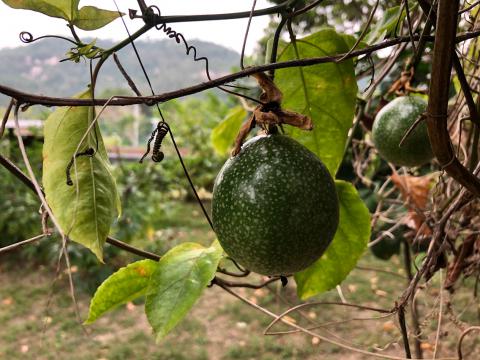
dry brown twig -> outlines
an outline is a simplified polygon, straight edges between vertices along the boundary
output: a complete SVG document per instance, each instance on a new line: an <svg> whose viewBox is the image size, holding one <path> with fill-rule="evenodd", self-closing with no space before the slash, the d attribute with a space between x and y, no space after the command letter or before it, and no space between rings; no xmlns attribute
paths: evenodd
<svg viewBox="0 0 480 360"><path fill-rule="evenodd" d="M313 127L313 122L309 117L295 112L281 109L281 103L283 98L283 94L266 74L262 73L251 74L257 81L263 91L260 96L260 100L263 104L257 106L248 120L241 127L235 141L235 145L231 156L236 156L240 151L243 143L251 130L258 125L268 132L269 127L273 126L287 124L305 130L311 130Z"/></svg>

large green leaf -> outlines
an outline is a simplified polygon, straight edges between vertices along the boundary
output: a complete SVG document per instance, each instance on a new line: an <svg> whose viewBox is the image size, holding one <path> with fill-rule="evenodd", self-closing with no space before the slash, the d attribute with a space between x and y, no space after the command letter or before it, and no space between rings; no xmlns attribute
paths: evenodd
<svg viewBox="0 0 480 360"><path fill-rule="evenodd" d="M2 0L5 4L13 8L18 9L23 9L30 10L42 13L49 16L54 17L61 18L69 21L73 20L76 16L78 12L78 6L79 0Z"/></svg>
<svg viewBox="0 0 480 360"><path fill-rule="evenodd" d="M211 137L211 141L213 146L215 150L218 154L223 155L227 153L233 146L234 141L245 118L247 114L246 110L241 106L236 106L230 110L225 119L221 122L212 130Z"/></svg>
<svg viewBox="0 0 480 360"><path fill-rule="evenodd" d="M150 260L140 260L120 269L105 280L97 289L91 301L88 318L84 324L89 324L95 321L106 312L137 298L145 295L147 290L149 281L152 274L158 266L158 262Z"/></svg>
<svg viewBox="0 0 480 360"><path fill-rule="evenodd" d="M326 63L313 66L281 69L276 72L275 79L276 84L284 94L283 107L309 116L313 119L314 129L310 132L285 127L289 133L317 155L325 164L333 176L342 160L349 129L352 125L356 101L357 87L352 59L339 63ZM300 40L296 41L298 54L293 45L289 44L281 53L278 60L285 61L300 58L319 57L348 52L349 48L343 37L331 29L323 29L316 33Z"/></svg>
<svg viewBox="0 0 480 360"><path fill-rule="evenodd" d="M98 139L98 149L93 156L81 156L76 159L76 165L72 166L70 173L74 185L69 187L66 183L66 169L80 142L92 120L93 112L90 107L63 107L58 109L49 116L45 123L44 131L43 164L43 183L46 195L46 199L64 232L73 240L89 248L103 262L103 246L116 214L120 212L120 204L115 181L110 171L108 159L98 124L94 126L95 131L90 131L84 142L80 147L80 153L88 148L96 149ZM82 98L90 98L90 90L78 96Z"/></svg>
<svg viewBox="0 0 480 360"><path fill-rule="evenodd" d="M80 9L77 15L73 21L73 24L79 28L85 30L95 30L100 28L106 25L124 14L114 11L100 9L93 6L85 6Z"/></svg>
<svg viewBox="0 0 480 360"><path fill-rule="evenodd" d="M147 294L145 309L148 319L155 332L157 341L161 340L187 313L201 295L214 276L223 251L216 240L211 247L207 248L195 243L183 243L170 250L160 261L158 267L152 276Z"/></svg>
<svg viewBox="0 0 480 360"><path fill-rule="evenodd" d="M295 274L295 280L297 284L297 293L300 298L304 299L329 290L341 283L355 266L358 260L366 248L370 237L370 214L353 185L343 181L336 181L336 187L340 205L340 219L338 228L333 241L319 260L305 270Z"/></svg>

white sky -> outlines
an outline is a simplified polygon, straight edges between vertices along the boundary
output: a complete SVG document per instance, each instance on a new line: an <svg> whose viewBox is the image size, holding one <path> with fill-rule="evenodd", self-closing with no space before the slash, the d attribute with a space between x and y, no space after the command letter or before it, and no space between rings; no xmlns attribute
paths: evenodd
<svg viewBox="0 0 480 360"><path fill-rule="evenodd" d="M46 16L32 11L11 9L0 0L0 48L18 46L22 44L17 36L22 31L29 31L35 37L48 34L60 34L69 36L69 32L63 20ZM217 43L240 52L248 19L235 20L188 23L182 24L178 23L172 24L172 28L183 33L186 39L199 39ZM147 5L158 5L164 15L195 14L247 11L251 10L252 0L162 0L146 0ZM104 39L120 40L127 36L121 20L117 19L112 23L99 30L87 32L79 31L79 35ZM246 54L251 54L258 39L262 37L264 28L268 25L268 16L253 17L246 49ZM120 10L127 14L125 18L131 34L142 25L141 20L129 20L128 15L128 8L138 9L137 0L117 0ZM80 6L91 5L111 10L116 10L112 0L97 1L92 0L80 0ZM142 38L146 39L165 38L164 33L152 30ZM267 0L257 0L256 10L270 6Z"/></svg>

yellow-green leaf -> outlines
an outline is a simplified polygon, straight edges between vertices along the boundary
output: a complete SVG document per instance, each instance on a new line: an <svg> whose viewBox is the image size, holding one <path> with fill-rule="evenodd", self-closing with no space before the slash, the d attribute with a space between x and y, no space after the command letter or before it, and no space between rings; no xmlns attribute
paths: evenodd
<svg viewBox="0 0 480 360"><path fill-rule="evenodd" d="M247 114L246 110L241 106L236 106L230 110L225 119L220 122L212 131L211 136L211 141L213 146L215 150L219 155L223 155L227 154L229 150L233 147L234 141L245 118Z"/></svg>
<svg viewBox="0 0 480 360"><path fill-rule="evenodd" d="M357 86L352 59L336 63L332 62L318 65L277 70L275 77L276 84L284 94L283 107L311 117L314 127L312 131L305 131L285 126L285 130L314 153L324 162L330 173L334 175L343 158L345 144L349 130L352 125L356 102ZM289 44L280 55L278 61L284 61L302 58L319 57L344 53L350 49L343 36L337 33L332 29L323 29L314 34L296 41L296 50L294 44Z"/></svg>
<svg viewBox="0 0 480 360"><path fill-rule="evenodd" d="M2 0L5 4L13 8L18 9L32 10L33 11L42 13L49 16L54 17L61 18L70 21L74 19L78 11L78 6L79 0Z"/></svg>
<svg viewBox="0 0 480 360"><path fill-rule="evenodd" d="M85 30L95 30L100 28L108 24L119 17L125 15L117 11L113 11L101 9L93 6L85 6L78 11L78 15L74 18L73 23L78 28Z"/></svg>
<svg viewBox="0 0 480 360"><path fill-rule="evenodd" d="M120 269L105 280L97 289L91 301L90 305L88 318L84 324L91 324L106 312L135 299L145 295L147 290L149 281L152 274L158 266L158 262L150 260L140 260Z"/></svg>
<svg viewBox="0 0 480 360"><path fill-rule="evenodd" d="M148 319L156 335L157 341L163 339L183 318L198 299L214 277L219 262L222 255L222 249L216 240L211 247L206 248L196 243L184 243L175 247L162 257L157 268L151 278L145 304L145 311Z"/></svg>
<svg viewBox="0 0 480 360"><path fill-rule="evenodd" d="M78 156L70 172L73 186L68 186L66 182L66 170L82 138L93 120L93 110L88 107L61 107L52 113L45 122L44 133L43 162L43 182L47 202L58 220L63 231L74 241L86 246L97 256L99 260L103 262L103 246L116 214L120 212L120 204L115 181L110 171L110 166L98 124L89 133L79 150L81 152L89 148L98 149L93 156ZM90 90L78 96L80 98L90 98Z"/></svg>

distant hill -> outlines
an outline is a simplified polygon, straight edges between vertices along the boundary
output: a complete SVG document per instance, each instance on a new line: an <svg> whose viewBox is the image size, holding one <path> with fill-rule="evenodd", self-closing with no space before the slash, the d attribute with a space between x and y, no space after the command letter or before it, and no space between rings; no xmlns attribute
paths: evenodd
<svg viewBox="0 0 480 360"><path fill-rule="evenodd" d="M61 62L69 48L69 43L60 40L46 39L25 46L0 50L0 83L23 91L54 96L70 96L83 90L90 80L87 62L74 63L70 61ZM175 89L197 83L206 80L204 62L194 62L192 53L186 57L184 44L177 44L173 39L152 41L135 41L136 45L152 82L154 88L157 93ZM233 66L238 66L239 54L222 46L198 40L189 42L197 47L199 56L208 56L211 76L215 77L228 73ZM97 94L101 94L104 90L129 89L123 77L111 58L103 67L98 80ZM146 81L131 46L128 46L117 53L122 64L139 88L142 93L149 94ZM97 45L106 48L112 47L113 42L97 40ZM0 95L0 104L5 105L7 98Z"/></svg>

